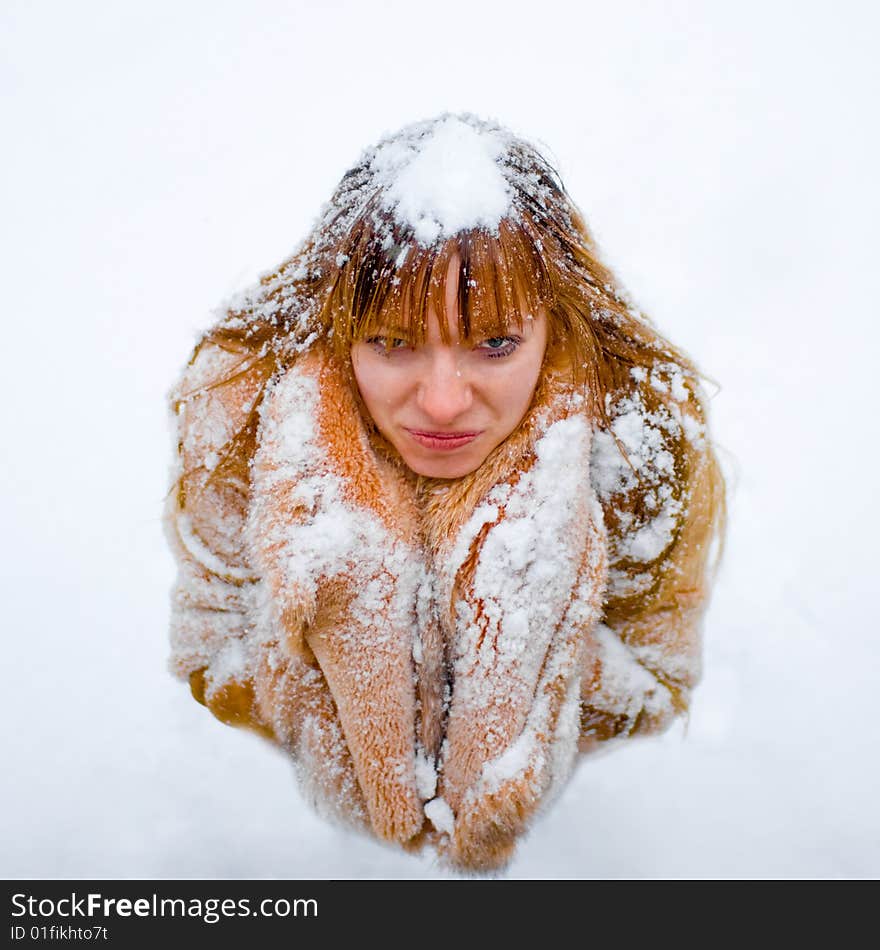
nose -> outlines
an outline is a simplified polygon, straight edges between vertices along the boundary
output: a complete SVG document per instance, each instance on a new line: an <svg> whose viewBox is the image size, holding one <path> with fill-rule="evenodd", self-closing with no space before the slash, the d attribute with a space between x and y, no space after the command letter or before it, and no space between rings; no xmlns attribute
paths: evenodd
<svg viewBox="0 0 880 950"><path fill-rule="evenodd" d="M417 394L417 404L422 413L434 424L441 427L450 425L471 407L473 400L473 395L470 383L461 369L454 346L437 348L432 355L424 375L419 384Z"/></svg>

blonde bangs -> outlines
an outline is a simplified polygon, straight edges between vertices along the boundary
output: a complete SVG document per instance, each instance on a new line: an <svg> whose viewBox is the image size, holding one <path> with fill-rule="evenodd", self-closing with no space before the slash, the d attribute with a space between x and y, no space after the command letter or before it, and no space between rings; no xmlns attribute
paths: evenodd
<svg viewBox="0 0 880 950"><path fill-rule="evenodd" d="M463 231L446 241L427 247L400 236L399 242L380 241L369 221L362 220L338 252L339 275L326 301L325 320L332 327L334 343L341 355L347 355L352 343L377 335L392 335L416 346L426 341L430 314L444 315L450 294L449 281L453 281L460 339L467 340L507 335L523 326L523 321L553 305L552 285L542 259L539 245L520 222L502 221L496 234L483 230ZM448 321L441 319L437 321L443 343L451 342Z"/></svg>

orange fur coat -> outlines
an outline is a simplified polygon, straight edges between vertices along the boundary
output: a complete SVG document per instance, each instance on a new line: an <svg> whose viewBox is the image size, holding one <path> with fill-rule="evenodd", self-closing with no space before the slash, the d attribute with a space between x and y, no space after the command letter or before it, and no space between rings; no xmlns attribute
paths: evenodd
<svg viewBox="0 0 880 950"><path fill-rule="evenodd" d="M580 397L552 374L542 380L522 425L473 474L450 482L429 482L410 473L365 419L347 371L324 345L316 344L266 390L249 484L244 490L211 478L219 450L242 425L256 397L248 378L216 389L205 384L241 358L216 347L203 347L180 383L179 438L181 469L196 475L185 504L171 496L165 525L180 568L172 615L172 667L221 721L255 728L290 752L304 792L321 811L411 850L430 844L455 868L482 871L504 866L534 812L566 783L577 755L604 738L664 728L684 708L699 671L700 579L675 570L657 609L634 616L603 614L611 586L633 582L614 573L615 562L634 555L606 526L614 503L627 489L625 473L609 469L608 443L590 480L594 430ZM611 445L627 441L624 426Z"/></svg>

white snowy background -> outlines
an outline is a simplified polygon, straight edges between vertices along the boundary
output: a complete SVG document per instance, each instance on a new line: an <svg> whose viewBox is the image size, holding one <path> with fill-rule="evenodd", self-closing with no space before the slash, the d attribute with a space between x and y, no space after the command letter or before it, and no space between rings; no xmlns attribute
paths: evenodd
<svg viewBox="0 0 880 950"><path fill-rule="evenodd" d="M430 859L407 856L326 825L300 798L285 757L258 738L220 725L164 670L172 563L159 526L172 449L164 398L214 306L292 250L346 168L385 131L450 109L495 118L544 146L633 296L714 380L711 419L730 483L730 529L726 554L706 624L705 671L688 726L584 760L570 785L522 844L509 878L880 877L880 764L876 371L878 334L878 6L868 2L444 2L94 2L5 0L0 15L2 285L3 719L0 874L5 877L448 878Z"/></svg>

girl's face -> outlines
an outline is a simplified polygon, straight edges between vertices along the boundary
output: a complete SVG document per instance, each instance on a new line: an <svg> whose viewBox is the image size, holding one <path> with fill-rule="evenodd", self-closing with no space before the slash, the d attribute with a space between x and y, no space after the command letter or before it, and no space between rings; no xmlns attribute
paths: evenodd
<svg viewBox="0 0 880 950"><path fill-rule="evenodd" d="M442 341L438 313L429 308L425 343L409 347L402 332L391 326L383 327L381 333L354 344L351 351L353 371L363 402L381 433L393 445L413 472L435 478L456 478L474 471L501 442L514 431L528 410L540 373L547 340L546 317L541 313L523 320L523 329L512 328L509 335L501 337L459 339L456 280L449 279L446 286L446 312L443 317L449 329L449 344ZM450 274L458 273L458 260L450 261Z"/></svg>

